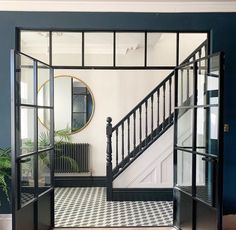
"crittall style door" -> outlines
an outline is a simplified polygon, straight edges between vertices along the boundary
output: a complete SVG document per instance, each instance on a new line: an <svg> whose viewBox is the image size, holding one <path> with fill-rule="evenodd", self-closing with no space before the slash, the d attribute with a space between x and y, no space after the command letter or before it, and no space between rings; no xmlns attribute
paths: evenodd
<svg viewBox="0 0 236 230"><path fill-rule="evenodd" d="M178 229L191 230L218 230L222 229L222 193L223 137L223 58L223 54L219 53L184 64L180 66L176 69L176 84L174 142L174 176L175 180L174 193L174 224Z"/></svg>
<svg viewBox="0 0 236 230"><path fill-rule="evenodd" d="M54 120L53 91L54 85L53 70L50 66L22 53L11 50L11 82L12 104L12 182L13 230L46 230L51 228L54 224L54 197L53 174L54 131ZM43 93L38 94L40 88L44 82L48 82L47 87L43 87Z"/></svg>

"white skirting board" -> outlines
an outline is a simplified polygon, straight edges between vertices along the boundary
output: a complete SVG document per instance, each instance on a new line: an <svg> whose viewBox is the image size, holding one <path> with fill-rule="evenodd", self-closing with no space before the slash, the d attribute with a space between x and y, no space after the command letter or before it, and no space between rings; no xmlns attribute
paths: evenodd
<svg viewBox="0 0 236 230"><path fill-rule="evenodd" d="M12 215L10 214L0 214L0 230L12 230Z"/></svg>

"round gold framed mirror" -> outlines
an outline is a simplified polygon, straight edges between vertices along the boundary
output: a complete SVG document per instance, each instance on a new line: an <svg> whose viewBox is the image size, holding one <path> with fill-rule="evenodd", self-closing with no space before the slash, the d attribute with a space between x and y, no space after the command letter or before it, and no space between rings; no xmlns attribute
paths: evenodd
<svg viewBox="0 0 236 230"><path fill-rule="evenodd" d="M55 116L54 120L55 124L55 131L64 130L70 130L71 134L77 133L85 128L90 122L94 114L95 104L94 97L91 90L85 82L76 77L67 75L61 75L54 78L54 112ZM43 101L46 100L46 93L49 86L49 81L47 81L39 88L38 97L39 101ZM39 118L41 122L45 127L49 128L47 117L48 113L40 113Z"/></svg>

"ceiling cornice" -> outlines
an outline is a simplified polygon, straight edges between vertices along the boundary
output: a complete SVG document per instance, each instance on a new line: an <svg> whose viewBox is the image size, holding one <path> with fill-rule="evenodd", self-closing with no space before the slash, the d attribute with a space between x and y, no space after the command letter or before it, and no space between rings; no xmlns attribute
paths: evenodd
<svg viewBox="0 0 236 230"><path fill-rule="evenodd" d="M0 1L0 11L53 11L66 12L64 11L73 12L236 12L236 2L229 1L215 2L210 1L202 2L188 2L184 1L180 2L145 2L119 1L72 1L68 0L52 1L40 1L36 0L18 1Z"/></svg>

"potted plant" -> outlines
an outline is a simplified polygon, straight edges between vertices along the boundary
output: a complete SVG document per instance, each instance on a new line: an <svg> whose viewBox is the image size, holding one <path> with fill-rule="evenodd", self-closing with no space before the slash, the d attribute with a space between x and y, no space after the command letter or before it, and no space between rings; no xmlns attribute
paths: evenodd
<svg viewBox="0 0 236 230"><path fill-rule="evenodd" d="M0 148L0 207L1 213L9 213L10 209L9 186L10 180L11 158L11 149L9 148ZM7 214L0 214L0 229L9 230L11 229L11 215Z"/></svg>

